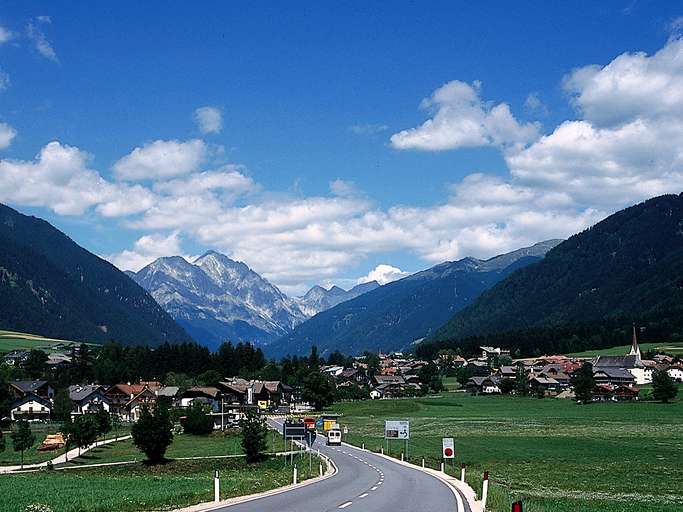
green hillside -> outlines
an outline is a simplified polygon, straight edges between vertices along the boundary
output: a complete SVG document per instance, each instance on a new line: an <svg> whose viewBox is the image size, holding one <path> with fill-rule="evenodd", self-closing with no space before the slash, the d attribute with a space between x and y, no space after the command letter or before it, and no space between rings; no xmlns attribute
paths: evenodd
<svg viewBox="0 0 683 512"><path fill-rule="evenodd" d="M35 332L50 338L103 342L112 340L127 344L141 344L158 345L165 342L183 342L192 340L156 302L145 290L111 264L82 248L64 234L43 220L24 215L0 203L0 329L24 332Z"/></svg>
<svg viewBox="0 0 683 512"><path fill-rule="evenodd" d="M683 342L669 342L665 343L640 343L641 352L653 351L660 352L675 356L683 356ZM566 355L573 357L588 357L603 356L624 355L628 353L632 345L628 345L619 346L603 349L582 351L568 354Z"/></svg>
<svg viewBox="0 0 683 512"><path fill-rule="evenodd" d="M452 317L432 338L432 350L438 346L459 346L470 350L482 343L504 345L527 354L537 352L572 352L590 348L601 348L627 343L632 321L645 328L643 342L667 339L676 341L683 340L683 195L665 195L647 201L619 212L557 246L541 261L515 272L479 297L477 301Z"/></svg>
<svg viewBox="0 0 683 512"><path fill-rule="evenodd" d="M10 331L0 330L0 354L6 353L13 350L24 349L28 350L35 349L39 349L48 352L54 350L59 346L61 351L68 350L75 345L80 345L81 342L51 338L47 338L37 335Z"/></svg>

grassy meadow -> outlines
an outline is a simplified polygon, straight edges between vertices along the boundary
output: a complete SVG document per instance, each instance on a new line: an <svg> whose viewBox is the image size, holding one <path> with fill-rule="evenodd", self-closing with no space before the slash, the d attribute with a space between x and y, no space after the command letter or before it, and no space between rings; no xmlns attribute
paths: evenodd
<svg viewBox="0 0 683 512"><path fill-rule="evenodd" d="M522 499L528 512L610 512L638 510L642 512L673 512L683 509L683 401L667 404L649 402L599 403L583 406L565 400L506 397L488 397L451 394L430 398L360 402L339 404L334 410L343 414L340 423L350 428L345 441L377 451L383 446L383 423L385 419L409 419L411 423L411 440L408 446L408 459L418 463L423 455L431 467L439 468L442 437L455 437L457 463L466 462L469 483L480 493L482 472L489 469L491 481L488 505L493 512L508 512L514 499ZM399 456L403 443L395 442L391 455Z"/></svg>
<svg viewBox="0 0 683 512"><path fill-rule="evenodd" d="M13 350L24 349L28 350L33 349L39 349L50 352L55 345L65 344L70 347L72 345L80 345L80 342L42 337L38 335L4 330L0 330L0 354L4 354Z"/></svg>
<svg viewBox="0 0 683 512"><path fill-rule="evenodd" d="M0 512L22 512L31 504L48 504L53 512L134 512L167 510L213 500L213 470L219 470L221 481L221 495L222 499L264 491L291 483L291 467L283 465L282 460L271 458L262 463L250 465L242 459L224 459L181 461L171 461L162 465L151 467L138 463L132 465L47 471L5 475L0 475ZM301 479L307 478L307 472L302 472Z"/></svg>
<svg viewBox="0 0 683 512"><path fill-rule="evenodd" d="M640 348L642 353L653 350L676 356L683 356L683 342L663 342L661 343L640 343ZM566 355L573 357L594 357L599 355L602 356L615 356L626 355L631 349L631 344L604 349L587 351L568 354Z"/></svg>

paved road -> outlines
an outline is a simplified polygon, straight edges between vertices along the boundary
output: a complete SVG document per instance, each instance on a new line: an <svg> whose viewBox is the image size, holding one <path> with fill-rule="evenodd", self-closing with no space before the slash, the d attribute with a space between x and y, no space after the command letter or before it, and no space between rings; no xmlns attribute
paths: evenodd
<svg viewBox="0 0 683 512"><path fill-rule="evenodd" d="M313 447L334 460L339 472L331 478L287 492L219 509L228 512L320 512L345 510L351 512L471 512L463 497L464 508L459 511L455 496L448 485L436 478L414 469L397 464L375 454L347 446L337 447L327 447L323 437L319 435ZM277 422L271 421L271 426L282 426Z"/></svg>

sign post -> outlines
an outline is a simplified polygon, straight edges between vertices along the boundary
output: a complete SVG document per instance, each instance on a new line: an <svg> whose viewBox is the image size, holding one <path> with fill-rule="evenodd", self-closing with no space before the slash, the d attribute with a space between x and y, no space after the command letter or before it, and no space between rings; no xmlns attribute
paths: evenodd
<svg viewBox="0 0 683 512"><path fill-rule="evenodd" d="M410 426L409 421L403 420L385 420L385 441L387 444L387 450L389 451L390 444L389 443L390 440L404 440L404 452L407 452L407 443L410 438Z"/></svg>
<svg viewBox="0 0 683 512"><path fill-rule="evenodd" d="M445 463L447 459L452 459L454 467L455 469L455 459L454 438L442 438L442 457Z"/></svg>

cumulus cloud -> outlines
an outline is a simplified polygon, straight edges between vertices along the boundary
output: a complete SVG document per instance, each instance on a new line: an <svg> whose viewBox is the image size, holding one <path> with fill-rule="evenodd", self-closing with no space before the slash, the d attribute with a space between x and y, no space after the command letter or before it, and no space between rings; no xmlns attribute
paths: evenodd
<svg viewBox="0 0 683 512"><path fill-rule="evenodd" d="M182 243L180 235L176 230L169 235L165 235L157 233L143 236L136 241L132 249L123 251L119 253L106 256L109 261L121 270L128 270L136 272L143 268L160 257L180 255L183 253L182 248ZM191 259L191 257L186 256L186 259Z"/></svg>
<svg viewBox="0 0 683 512"><path fill-rule="evenodd" d="M0 149L4 149L10 146L17 133L13 127L6 123L0 123Z"/></svg>
<svg viewBox="0 0 683 512"><path fill-rule="evenodd" d="M403 271L399 268L386 264L379 264L365 276L362 277L357 280L357 284L361 284L375 281L381 285L383 285L410 275L410 273Z"/></svg>
<svg viewBox="0 0 683 512"><path fill-rule="evenodd" d="M10 202L23 205L48 207L56 213L62 215L79 215L94 206L99 213L105 216L118 216L141 212L151 207L153 202L150 192L140 186L130 187L109 182L88 167L89 155L78 149L55 141L46 145L32 161L11 160L11 159L0 160L0 201Z"/></svg>
<svg viewBox="0 0 683 512"><path fill-rule="evenodd" d="M207 155L207 148L205 143L197 138L184 142L173 140L168 141L158 140L137 148L116 162L113 167L116 177L123 180L151 180L175 177L197 171Z"/></svg>
<svg viewBox="0 0 683 512"><path fill-rule="evenodd" d="M41 25L50 24L52 19L48 16L38 16L27 24L26 29L26 34L28 38L33 44L38 53L45 58L54 62L58 62L58 57L52 45L42 30Z"/></svg>
<svg viewBox="0 0 683 512"><path fill-rule="evenodd" d="M401 131L391 136L390 141L394 148L403 150L412 149L432 151L449 150L463 147L490 146L505 147L523 145L532 141L538 136L538 125L534 123L520 123L515 119L506 103L501 103L491 106L482 101L480 94L482 84L475 82L471 85L454 79L437 89L431 96L422 101L421 108L431 113L432 117L418 127Z"/></svg>
<svg viewBox="0 0 683 512"><path fill-rule="evenodd" d="M564 79L564 87L571 95L573 103L587 121L599 127L614 126L643 118L683 116L683 39L673 39L666 46L650 57L644 52L624 53L605 66L593 65L583 67L574 71Z"/></svg>
<svg viewBox="0 0 683 512"><path fill-rule="evenodd" d="M330 182L330 194L310 197L259 194L259 187L240 166L204 169L206 147L202 141L157 141L136 149L113 166L116 177L144 183L110 182L88 167L88 155L77 149L51 142L33 161L0 160L0 200L46 206L61 214L76 214L92 208L101 215L126 216L125 225L149 233L129 249L111 258L132 269L162 255L181 253L180 238L222 251L244 262L286 290L298 290L308 283L336 281L370 255L400 251L417 256L426 266L467 256L488 257L543 240L568 236L583 229L616 210L650 196L683 190L683 108L678 104L681 42L673 40L653 56L627 53L602 66L590 66L572 71L564 83L580 118L563 122L543 135L536 126L517 122L505 103L489 104L481 99L480 86L454 81L436 91L422 106L434 112L429 122L391 137L397 147L436 150L481 145L499 147L509 170L508 176L474 172L450 185L448 198L437 205L379 207L344 180ZM368 273L384 280L400 276L402 271L387 264ZM641 81L656 97L641 98L629 80ZM612 96L622 93L636 105L623 104Z"/></svg>
<svg viewBox="0 0 683 512"><path fill-rule="evenodd" d="M205 106L196 109L194 113L194 119L199 129L203 134L220 133L222 130L223 121L221 112L217 107Z"/></svg>

